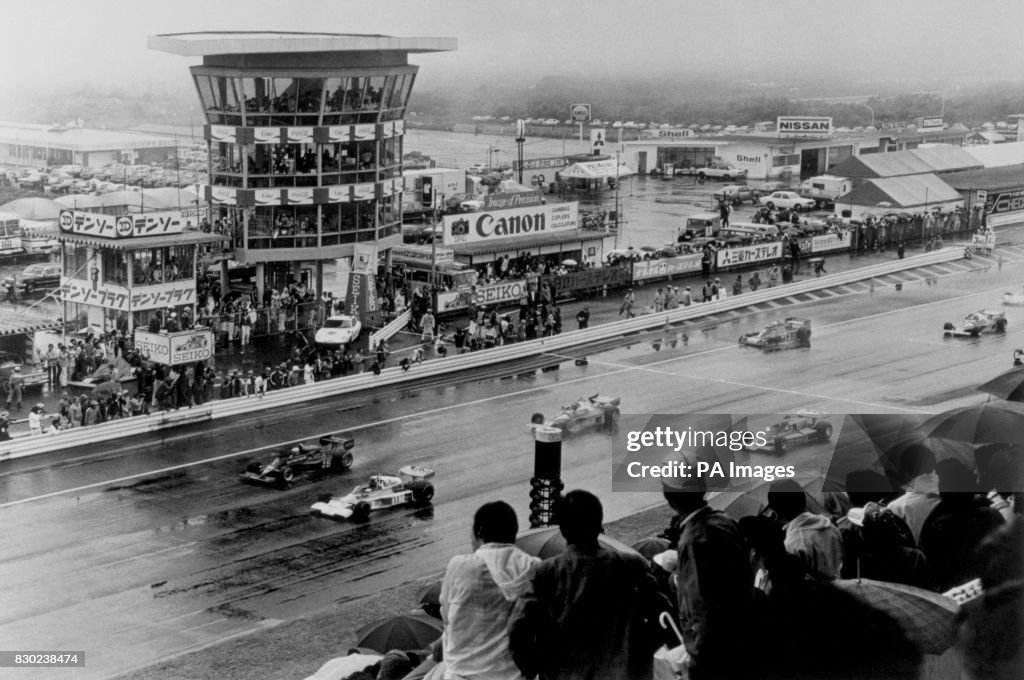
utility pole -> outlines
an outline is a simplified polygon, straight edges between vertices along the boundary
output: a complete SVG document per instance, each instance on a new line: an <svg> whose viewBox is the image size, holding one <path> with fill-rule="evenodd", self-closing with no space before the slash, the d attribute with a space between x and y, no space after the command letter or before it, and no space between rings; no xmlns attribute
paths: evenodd
<svg viewBox="0 0 1024 680"><path fill-rule="evenodd" d="M517 130L516 141L518 149L518 163L519 167L518 172L518 183L522 186L523 178L523 149L525 141L525 120L519 119L516 124Z"/></svg>

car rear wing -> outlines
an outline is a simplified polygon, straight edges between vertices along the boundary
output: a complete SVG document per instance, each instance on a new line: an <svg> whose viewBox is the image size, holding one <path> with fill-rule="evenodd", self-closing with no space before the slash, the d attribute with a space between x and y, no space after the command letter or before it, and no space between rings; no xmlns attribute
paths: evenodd
<svg viewBox="0 0 1024 680"><path fill-rule="evenodd" d="M400 476L411 481L427 480L433 478L435 474L434 470L419 466L414 465L411 465L400 468L399 472Z"/></svg>
<svg viewBox="0 0 1024 680"><path fill-rule="evenodd" d="M613 407L618 407L622 397L614 397L600 394L596 394L588 398L595 405L606 407L610 406Z"/></svg>
<svg viewBox="0 0 1024 680"><path fill-rule="evenodd" d="M341 446L346 450L351 450L354 446L354 438L346 435L330 435L319 438L321 446L326 446L330 444L336 444Z"/></svg>
<svg viewBox="0 0 1024 680"><path fill-rule="evenodd" d="M789 328L800 328L802 327L810 329L811 325L811 321L808 319L796 317L787 317L785 320L785 325Z"/></svg>

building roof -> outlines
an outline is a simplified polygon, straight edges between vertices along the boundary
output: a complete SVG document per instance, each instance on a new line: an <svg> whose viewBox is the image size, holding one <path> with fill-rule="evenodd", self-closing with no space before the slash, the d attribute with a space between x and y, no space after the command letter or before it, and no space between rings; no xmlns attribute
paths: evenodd
<svg viewBox="0 0 1024 680"><path fill-rule="evenodd" d="M937 145L932 147L903 151L862 155L849 158L832 167L828 172L843 177L864 179L894 177L939 172L946 172L981 168L982 164L962 148L950 145Z"/></svg>
<svg viewBox="0 0 1024 680"><path fill-rule="evenodd" d="M986 168L1014 165L1024 163L1024 141L1019 141L998 144L968 147L964 150L980 162Z"/></svg>
<svg viewBox="0 0 1024 680"><path fill-rule="evenodd" d="M200 143L204 138L204 129L202 124L193 126L176 126L156 124L140 124L130 128L129 132L154 136L169 137L182 140L193 140Z"/></svg>
<svg viewBox="0 0 1024 680"><path fill-rule="evenodd" d="M1015 189L1024 187L1024 163L1019 165L1005 166L956 173L943 178L943 181L958 190L982 189L988 190Z"/></svg>
<svg viewBox="0 0 1024 680"><path fill-rule="evenodd" d="M80 234L62 233L58 235L58 239L63 242L98 247L104 247L119 250L134 250L146 248L158 248L192 244L221 242L231 240L228 236L197 231L187 231L183 233L160 236L153 236L113 239Z"/></svg>
<svg viewBox="0 0 1024 680"><path fill-rule="evenodd" d="M148 38L149 48L178 55L191 57L221 55L341 52L378 52L385 51L411 53L450 51L457 49L457 39L450 38L409 37L405 38L379 35L273 31L212 31L153 35Z"/></svg>
<svg viewBox="0 0 1024 680"><path fill-rule="evenodd" d="M61 320L55 320L53 315L47 310L43 310L36 307L28 308L18 307L13 309L11 305L5 304L0 308L0 336L31 333L38 330L46 330L60 328L64 325Z"/></svg>
<svg viewBox="0 0 1024 680"><path fill-rule="evenodd" d="M145 135L127 132L85 128L0 122L0 144L10 144L59 149L77 152L106 151L145 148L172 148L176 146L173 139L151 135Z"/></svg>
<svg viewBox="0 0 1024 680"><path fill-rule="evenodd" d="M51 199L40 197L27 197L14 200L0 206L1 211L18 214L22 219L39 220L56 220L64 206Z"/></svg>
<svg viewBox="0 0 1024 680"><path fill-rule="evenodd" d="M601 232L578 230L572 230L556 233L544 234L526 238L516 237L498 239L491 241L446 245L444 247L453 251L457 254L475 255L489 253L505 252L521 250L560 243L574 244L587 241L602 240L607 235Z"/></svg>
<svg viewBox="0 0 1024 680"><path fill-rule="evenodd" d="M615 160L601 160L597 161L575 163L559 173L561 179L607 179L616 178L620 179L632 176L634 172L624 164L617 164Z"/></svg>
<svg viewBox="0 0 1024 680"><path fill-rule="evenodd" d="M836 205L853 204L872 207L878 207L883 210L890 208L908 208L942 204L953 201L962 200L962 196L944 180L933 174L920 174L918 175L873 179L866 182L852 191L835 199Z"/></svg>

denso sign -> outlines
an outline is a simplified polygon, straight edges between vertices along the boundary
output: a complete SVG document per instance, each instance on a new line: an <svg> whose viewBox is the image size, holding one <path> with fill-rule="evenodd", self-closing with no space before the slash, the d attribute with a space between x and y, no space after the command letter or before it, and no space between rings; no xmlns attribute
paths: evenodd
<svg viewBox="0 0 1024 680"><path fill-rule="evenodd" d="M780 135L809 136L828 136L832 134L832 117L791 116L780 116L777 120L777 130Z"/></svg>
<svg viewBox="0 0 1024 680"><path fill-rule="evenodd" d="M536 235L578 229L578 202L557 204L459 214L446 216L443 223L443 243L448 245Z"/></svg>

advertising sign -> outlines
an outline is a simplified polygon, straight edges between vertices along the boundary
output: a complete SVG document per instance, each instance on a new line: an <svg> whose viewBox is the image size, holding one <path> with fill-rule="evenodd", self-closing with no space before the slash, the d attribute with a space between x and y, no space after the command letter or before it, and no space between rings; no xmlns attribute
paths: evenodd
<svg viewBox="0 0 1024 680"><path fill-rule="evenodd" d="M975 234L972 237L972 246L976 249L984 249L990 251L994 249L996 245L996 235L994 231L990 231L985 233Z"/></svg>
<svg viewBox="0 0 1024 680"><path fill-rule="evenodd" d="M281 189L257 189L254 193L255 206L276 206L281 204Z"/></svg>
<svg viewBox="0 0 1024 680"><path fill-rule="evenodd" d="M639 280L661 278L690 273L701 270L701 254L693 254L670 258L633 262L633 280Z"/></svg>
<svg viewBox="0 0 1024 680"><path fill-rule="evenodd" d="M350 141L351 127L346 125L347 126L331 126L327 128L327 138L329 143L341 143Z"/></svg>
<svg viewBox="0 0 1024 680"><path fill-rule="evenodd" d="M406 245L404 246L396 246L391 248L391 254L394 261L407 263L430 264L433 260L440 264L454 262L454 251L447 249L438 247L434 249L433 254L430 246L422 246Z"/></svg>
<svg viewBox="0 0 1024 680"><path fill-rule="evenodd" d="M214 203L225 205L237 205L237 195L235 190L231 188L215 186L208 186L209 192L208 200Z"/></svg>
<svg viewBox="0 0 1024 680"><path fill-rule="evenodd" d="M196 300L196 291L194 279L184 279L179 281L134 288L130 291L129 311L138 311L195 304Z"/></svg>
<svg viewBox="0 0 1024 680"><path fill-rule="evenodd" d="M164 211L118 217L96 213L70 210L61 210L59 217L61 231L104 238L128 238L183 233L185 226L181 211Z"/></svg>
<svg viewBox="0 0 1024 680"><path fill-rule="evenodd" d="M468 308L472 304L476 306L485 305L500 305L517 301L527 293L527 280L516 280L484 285L476 285L457 291L438 293L437 298L438 313Z"/></svg>
<svg viewBox="0 0 1024 680"><path fill-rule="evenodd" d="M352 271L366 273L375 273L377 270L378 256L378 246L369 244L354 244Z"/></svg>
<svg viewBox="0 0 1024 680"><path fill-rule="evenodd" d="M488 194L484 196L483 210L495 210L535 206L543 204L544 200L540 191Z"/></svg>
<svg viewBox="0 0 1024 680"><path fill-rule="evenodd" d="M236 143L236 130L234 126L214 125L210 125L210 138L212 142L219 143Z"/></svg>
<svg viewBox="0 0 1024 680"><path fill-rule="evenodd" d="M314 129L313 127L286 127L287 143L294 144L305 143L312 144Z"/></svg>
<svg viewBox="0 0 1024 680"><path fill-rule="evenodd" d="M353 141L360 141L373 140L375 137L375 124L359 124L352 126L352 137Z"/></svg>
<svg viewBox="0 0 1024 680"><path fill-rule="evenodd" d="M1015 190L991 192L987 194L985 212L991 214L1009 213L1014 212L1024 211L1024 188Z"/></svg>
<svg viewBox="0 0 1024 680"><path fill-rule="evenodd" d="M280 128L276 127L253 127L254 141L257 144L280 144L282 137Z"/></svg>
<svg viewBox="0 0 1024 680"><path fill-rule="evenodd" d="M286 205L312 205L314 192L312 188L293 188L284 190L286 201Z"/></svg>
<svg viewBox="0 0 1024 680"><path fill-rule="evenodd" d="M811 252L816 253L849 249L852 244L852 232L846 232L841 234L835 233L826 234L815 236L811 238Z"/></svg>
<svg viewBox="0 0 1024 680"><path fill-rule="evenodd" d="M70 210L61 210L59 214L59 224L62 232L109 238L117 238L117 218L109 215Z"/></svg>
<svg viewBox="0 0 1024 680"><path fill-rule="evenodd" d="M778 260L782 255L781 242L763 243L765 244L722 249L717 252L717 266L721 268Z"/></svg>
<svg viewBox="0 0 1024 680"><path fill-rule="evenodd" d="M919 119L917 129L938 129L944 127L944 117L924 117Z"/></svg>
<svg viewBox="0 0 1024 680"><path fill-rule="evenodd" d="M570 110L570 118L575 122L584 122L591 119L591 105L580 103L571 105Z"/></svg>
<svg viewBox="0 0 1024 680"><path fill-rule="evenodd" d="M591 149L594 154L600 154L604 149L606 141L606 132L604 128L599 129L595 128L590 130Z"/></svg>
<svg viewBox="0 0 1024 680"><path fill-rule="evenodd" d="M684 128L671 128L667 129L646 129L642 131L641 137L645 139L668 139L694 137L695 133L692 129Z"/></svg>
<svg viewBox="0 0 1024 680"><path fill-rule="evenodd" d="M541 234L570 231L578 228L578 202L546 205L495 211L482 211L468 214L446 215L443 221L443 241L445 245L464 243L481 242L506 238L535 236Z"/></svg>
<svg viewBox="0 0 1024 680"><path fill-rule="evenodd" d="M596 267L561 275L545 275L540 277L541 287L547 287L559 294L565 294L577 291L597 289L606 286L613 288L620 287L630 282L629 268L625 267Z"/></svg>
<svg viewBox="0 0 1024 680"><path fill-rule="evenodd" d="M130 311L130 297L128 289L123 287L71 278L62 277L62 284L57 294L63 302L91 305L124 312ZM193 296L194 294L194 282L190 281L193 286Z"/></svg>
<svg viewBox="0 0 1024 680"><path fill-rule="evenodd" d="M351 193L348 185L334 185L329 187L327 192L328 198L328 203L334 203L351 202Z"/></svg>
<svg viewBox="0 0 1024 680"><path fill-rule="evenodd" d="M355 200L371 200L375 198L375 184L371 183L360 184L352 185Z"/></svg>
<svg viewBox="0 0 1024 680"><path fill-rule="evenodd" d="M832 117L800 116L780 116L777 120L777 130L780 135L801 137L806 136L830 136L832 132Z"/></svg>
<svg viewBox="0 0 1024 680"><path fill-rule="evenodd" d="M346 309L354 316L360 319L364 325L373 326L381 326L382 317L380 306L376 291L376 275L372 273L352 271L349 276L349 283L346 298Z"/></svg>
<svg viewBox="0 0 1024 680"><path fill-rule="evenodd" d="M151 361L165 365L178 365L211 359L214 345L213 331L205 328L170 334L157 334L142 330L134 330L134 348Z"/></svg>

